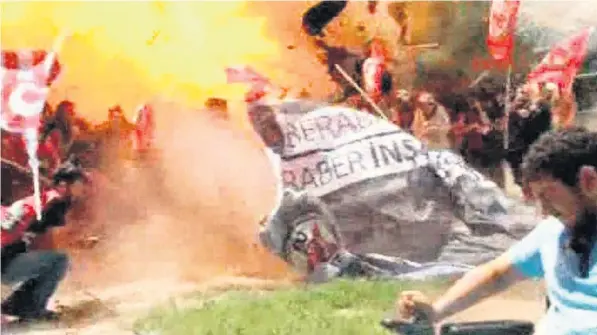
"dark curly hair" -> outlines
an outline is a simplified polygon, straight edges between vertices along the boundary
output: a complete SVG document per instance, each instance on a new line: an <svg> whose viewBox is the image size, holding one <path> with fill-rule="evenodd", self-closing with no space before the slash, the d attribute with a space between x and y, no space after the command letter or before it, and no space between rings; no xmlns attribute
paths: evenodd
<svg viewBox="0 0 597 335"><path fill-rule="evenodd" d="M542 135L536 142L532 144L524 158L522 168L523 179L528 182L536 179L543 175L550 176L568 186L575 187L578 181L578 173L582 166L592 166L597 168L597 132L580 127L568 129L548 132Z"/></svg>
<svg viewBox="0 0 597 335"><path fill-rule="evenodd" d="M541 136L530 148L524 159L522 169L523 177L527 182L538 178L542 175L548 175L568 186L573 187L577 186L579 171L583 165L597 167L597 132L589 131L584 128L573 128L559 131L549 132ZM579 255L579 275L584 278L588 277L590 266L590 257L592 248L597 241L597 212L586 208L577 214L576 224L572 227L570 237L567 243L567 247Z"/></svg>

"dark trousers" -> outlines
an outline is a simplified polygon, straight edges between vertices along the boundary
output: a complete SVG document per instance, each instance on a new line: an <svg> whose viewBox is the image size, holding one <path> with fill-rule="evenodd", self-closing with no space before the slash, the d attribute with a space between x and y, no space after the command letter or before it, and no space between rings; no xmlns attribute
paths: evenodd
<svg viewBox="0 0 597 335"><path fill-rule="evenodd" d="M41 316L46 311L48 302L50 298L55 292L60 282L64 277L68 268L69 260L66 254L60 252L48 250L42 251L33 251L20 254L10 261L9 264L3 266L4 270L1 277L2 284L11 286L20 285L13 293L2 302L2 314L10 315L22 318L35 318Z"/></svg>
<svg viewBox="0 0 597 335"><path fill-rule="evenodd" d="M522 186L522 173L521 169L523 158L528 148L524 148L522 149L510 150L507 155L507 160L511 168L514 180L517 185Z"/></svg>

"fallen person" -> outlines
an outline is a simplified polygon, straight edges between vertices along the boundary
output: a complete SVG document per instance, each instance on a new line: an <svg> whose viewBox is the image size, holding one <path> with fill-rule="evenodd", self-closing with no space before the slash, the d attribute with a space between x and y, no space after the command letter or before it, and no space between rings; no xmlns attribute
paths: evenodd
<svg viewBox="0 0 597 335"><path fill-rule="evenodd" d="M85 189L86 175L78 165L70 161L60 167L53 176L53 186L43 191L41 196L43 215L41 220L37 220L34 206L35 200L33 195L15 202L11 206L2 207L1 246L2 315L16 317L19 322L44 321L58 320L58 314L48 309L48 302L66 273L69 264L68 257L65 253L54 250L32 250L36 238L41 236L53 227L63 226L65 222L65 217L72 204L84 195Z"/></svg>
<svg viewBox="0 0 597 335"><path fill-rule="evenodd" d="M279 200L262 222L262 233L269 233L272 240L282 241L273 246L264 242L268 249L289 263L294 269L312 279L321 273L324 280L338 276L366 276L404 278L428 278L434 276L458 276L500 254L533 228L528 223L534 222L535 210L510 202L496 185L464 163L463 158L447 150L429 150L414 137L387 121L346 107L325 105L316 101L292 101L254 103L249 106L249 119L269 150L273 171L278 178ZM320 267L306 261L315 259L304 246L312 240L319 240L314 225L318 227L327 247L336 244L336 252L321 252ZM320 202L332 215L322 216L311 205L303 206L303 197L309 199L308 203ZM330 227L336 226L344 242L330 235ZM311 129L307 138L296 130ZM388 156L389 149L385 143L393 145L392 157Z"/></svg>
<svg viewBox="0 0 597 335"><path fill-rule="evenodd" d="M430 262L423 264L396 257L392 257L376 254L364 254L352 253L345 247L334 215L323 201L305 192L296 192L289 189L285 189L281 202L273 213L265 219L259 233L259 238L263 246L306 275L306 282L317 283L325 282L331 279L340 277L347 278L395 278L416 280L439 276L444 277L458 277L472 268L470 266L450 263Z"/></svg>
<svg viewBox="0 0 597 335"><path fill-rule="evenodd" d="M545 134L531 146L525 157L522 167L524 182L540 205L545 215L552 215L539 223L533 231L503 254L471 271L458 281L439 299L433 303L421 292L402 292L397 300L398 319L425 319L435 324L476 304L483 299L506 289L515 283L527 278L541 278L545 280L550 305L545 316L537 328L537 334L563 335L580 334L597 334L597 151L597 133L581 129L571 129Z"/></svg>

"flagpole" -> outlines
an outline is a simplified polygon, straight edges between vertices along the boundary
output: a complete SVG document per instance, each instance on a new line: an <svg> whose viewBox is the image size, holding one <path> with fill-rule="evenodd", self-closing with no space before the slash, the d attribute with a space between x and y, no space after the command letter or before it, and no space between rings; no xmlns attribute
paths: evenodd
<svg viewBox="0 0 597 335"><path fill-rule="evenodd" d="M379 116L386 120L388 120L388 118L378 105L373 101L369 95L365 93L361 87L355 82L353 78L348 75L340 65L336 64L335 63L335 67L344 78L353 86L368 103L372 106Z"/></svg>
<svg viewBox="0 0 597 335"><path fill-rule="evenodd" d="M513 65L509 64L507 74L506 82L506 86L504 110L505 115L504 120L505 123L504 130L503 147L507 154L509 147L509 123L511 108L510 94L511 80L512 66Z"/></svg>
<svg viewBox="0 0 597 335"><path fill-rule="evenodd" d="M575 77L575 79L592 78L597 77L597 72L594 72L590 73L586 73L580 74Z"/></svg>
<svg viewBox="0 0 597 335"><path fill-rule="evenodd" d="M489 75L489 71L485 70L469 85L469 89L472 88L473 88L479 84L483 79Z"/></svg>
<svg viewBox="0 0 597 335"><path fill-rule="evenodd" d="M34 197L34 203L37 220L42 220L42 211L41 188L39 167L40 163L37 154L39 146L39 136L37 128L30 128L25 130L23 134L26 146L26 151L28 155L28 163L32 173ZM61 33L54 41L51 51L46 56L42 64L43 70L45 74L45 78L49 78L51 74L51 70L56 59L57 55L68 35L65 33ZM49 89L46 90L46 100ZM36 112L40 114L41 110Z"/></svg>

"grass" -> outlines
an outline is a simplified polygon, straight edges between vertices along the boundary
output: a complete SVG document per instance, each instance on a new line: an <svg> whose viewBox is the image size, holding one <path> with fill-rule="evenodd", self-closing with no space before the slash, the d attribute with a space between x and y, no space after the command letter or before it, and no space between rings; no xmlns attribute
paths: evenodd
<svg viewBox="0 0 597 335"><path fill-rule="evenodd" d="M268 292L258 291L237 290L210 296L204 293L193 298L198 306L182 309L171 306L162 307L153 311L145 318L137 322L135 329L140 334L179 335L288 335L292 334L319 335L389 334L378 324L392 310L397 292L404 290L417 289L434 295L446 288L447 282L443 281L427 282L369 281L347 281L343 280L316 286L298 287Z"/></svg>

